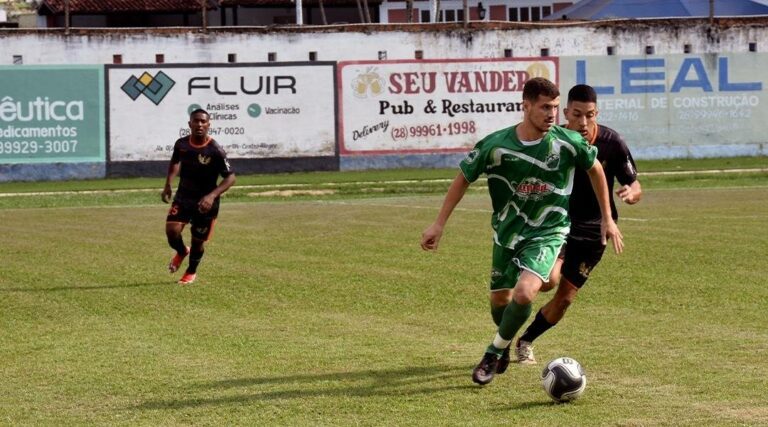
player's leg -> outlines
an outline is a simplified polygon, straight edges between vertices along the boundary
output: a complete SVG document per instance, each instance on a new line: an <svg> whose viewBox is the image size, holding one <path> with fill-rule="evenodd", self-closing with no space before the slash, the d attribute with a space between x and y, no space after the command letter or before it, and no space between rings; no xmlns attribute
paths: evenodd
<svg viewBox="0 0 768 427"><path fill-rule="evenodd" d="M590 273L599 262L604 252L605 247L598 242L580 241L569 239L564 259L560 260L562 276L556 292L552 299L545 304L536 315L534 320L520 337L516 345L516 354L519 363L536 363L532 350L532 342L557 324L564 316L567 309L574 301L579 290L587 281Z"/></svg>
<svg viewBox="0 0 768 427"><path fill-rule="evenodd" d="M212 236L218 210L218 206L216 204L207 214L197 214L192 217L191 225L192 243L189 254L189 263L185 273L179 281L180 284L190 284L195 281L198 267L202 259L205 252L205 244Z"/></svg>
<svg viewBox="0 0 768 427"><path fill-rule="evenodd" d="M175 251L168 265L168 269L170 273L176 272L179 268L184 259L189 254L189 249L184 243L182 233L185 226L189 221L189 215L182 206L175 202L173 202L166 218L166 235L169 246Z"/></svg>
<svg viewBox="0 0 768 427"><path fill-rule="evenodd" d="M499 275L497 269L500 264L497 260L498 250L494 247L494 275L499 277L496 281L492 276L492 306L499 306L507 302L493 341L487 348L482 360L473 371L473 381L479 384L484 385L490 382L497 371L499 360L508 348L514 336L530 315L532 302L542 285L547 279L554 265L557 253L562 245L562 238L556 238L539 240L531 243L512 254L503 273ZM509 290L512 285L512 298L509 298ZM514 285L509 284L516 278ZM494 285L499 289L493 289Z"/></svg>
<svg viewBox="0 0 768 427"><path fill-rule="evenodd" d="M491 315L496 326L500 325L505 310L512 298L512 289L517 280L518 271L511 261L514 255L513 251L497 245L493 245L489 300ZM504 348L499 351L487 351L481 361L473 370L473 381L482 385L489 383L495 373L504 373L509 363L509 348Z"/></svg>
<svg viewBox="0 0 768 427"><path fill-rule="evenodd" d="M557 287L561 279L561 269L563 261L564 253L564 247L557 259L552 271L550 274L548 281L543 284L539 292L547 292Z"/></svg>
<svg viewBox="0 0 768 427"><path fill-rule="evenodd" d="M204 246L205 240L193 237L189 255L189 264L184 274L178 283L181 284L190 284L195 281L198 267L204 254Z"/></svg>

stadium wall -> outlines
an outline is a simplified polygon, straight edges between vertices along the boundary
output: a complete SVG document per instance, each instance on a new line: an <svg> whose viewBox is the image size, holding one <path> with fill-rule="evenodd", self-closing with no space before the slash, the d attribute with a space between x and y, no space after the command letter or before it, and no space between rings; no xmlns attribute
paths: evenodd
<svg viewBox="0 0 768 427"><path fill-rule="evenodd" d="M389 168L394 167L452 167L480 136L518 120L519 86L490 89L500 74L509 82L524 75L544 75L565 88L584 82L600 88L601 121L622 132L639 158L705 157L768 154L765 88L768 59L763 52L768 35L768 20L750 18L709 21L697 19L529 24L490 22L462 25L351 25L335 27L211 28L206 34L191 28L135 29L72 29L68 36L61 30L0 30L0 124L5 132L0 157L0 181L164 175L169 146L184 125L189 107L202 103L189 97L208 94L207 105L236 105L243 114L229 122L222 113L214 121L258 139L237 141L238 134L221 135L235 152L233 163L243 172ZM81 101L82 113L91 119L65 125L78 133L78 152L63 152L66 138L40 140L57 144L41 156L42 144L33 155L5 137L22 124L8 119L19 100L30 103L46 97ZM226 80L238 81L238 70L266 77L293 76L299 93L274 94L228 103L223 94L238 89L226 86ZM144 87L129 101L124 87L132 75L137 80L146 72L145 81L159 86L159 71L173 78L176 89L159 103L149 98ZM251 129L237 119L254 114L252 107L273 108L277 116L260 115L259 125ZM375 94L373 81L385 86ZM194 70L205 70L206 76L195 75ZM473 73L484 72L480 82ZM291 108L303 112L289 116ZM131 144L144 144L144 152ZM367 94L354 92L365 86ZM486 111L495 104L499 111Z"/></svg>

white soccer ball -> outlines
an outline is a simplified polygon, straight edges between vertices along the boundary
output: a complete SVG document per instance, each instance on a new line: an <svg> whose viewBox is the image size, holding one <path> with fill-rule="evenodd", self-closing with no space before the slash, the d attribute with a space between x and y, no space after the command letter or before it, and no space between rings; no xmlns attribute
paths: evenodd
<svg viewBox="0 0 768 427"><path fill-rule="evenodd" d="M548 395L556 402L566 402L574 400L583 394L587 383L587 379L584 371L581 365L574 359L567 357L561 357L548 362L541 375L543 388Z"/></svg>

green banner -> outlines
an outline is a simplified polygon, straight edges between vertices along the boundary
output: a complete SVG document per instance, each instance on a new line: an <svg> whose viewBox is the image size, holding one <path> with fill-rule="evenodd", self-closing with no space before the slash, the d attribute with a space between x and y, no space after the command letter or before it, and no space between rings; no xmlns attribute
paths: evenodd
<svg viewBox="0 0 768 427"><path fill-rule="evenodd" d="M105 162L104 91L103 66L2 66L0 70L0 164L26 163Z"/></svg>

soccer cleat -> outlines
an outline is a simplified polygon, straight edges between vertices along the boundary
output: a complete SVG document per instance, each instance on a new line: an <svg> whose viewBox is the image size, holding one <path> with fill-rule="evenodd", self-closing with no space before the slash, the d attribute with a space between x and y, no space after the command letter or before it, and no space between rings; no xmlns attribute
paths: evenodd
<svg viewBox="0 0 768 427"><path fill-rule="evenodd" d="M503 374L507 369L509 365L510 361L510 346L507 346L504 350L502 354L497 363L496 370L496 374Z"/></svg>
<svg viewBox="0 0 768 427"><path fill-rule="evenodd" d="M179 255L178 253L174 254L170 261L168 265L168 269L171 274L176 272L179 268L183 261L190 252L190 248L186 246L186 253L183 255Z"/></svg>
<svg viewBox="0 0 768 427"><path fill-rule="evenodd" d="M178 282L178 284L183 285L191 284L195 281L196 277L196 273L189 273L185 272L184 274Z"/></svg>
<svg viewBox="0 0 768 427"><path fill-rule="evenodd" d="M472 375L472 381L480 385L486 385L492 381L497 368L498 356L492 353L485 353L481 361L474 369Z"/></svg>
<svg viewBox="0 0 768 427"><path fill-rule="evenodd" d="M533 347L530 342L518 340L515 348L517 363L524 364L532 365L537 363L533 353Z"/></svg>

